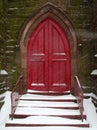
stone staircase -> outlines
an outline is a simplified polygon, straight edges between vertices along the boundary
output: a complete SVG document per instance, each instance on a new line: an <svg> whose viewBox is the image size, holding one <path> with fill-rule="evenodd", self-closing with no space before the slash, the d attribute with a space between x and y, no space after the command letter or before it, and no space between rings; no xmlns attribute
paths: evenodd
<svg viewBox="0 0 97 130"><path fill-rule="evenodd" d="M77 101L76 97L75 97L68 92L69 93L60 94L56 93L52 93L48 94L44 92L38 93L40 92L34 92L28 91L27 94L21 96L18 103L16 110L13 116L13 119L9 119L7 123L6 121L6 127L15 127L19 126L24 127L29 127L52 126L77 127L89 127L89 125L86 120L86 116L84 112L83 117L83 122L82 120L77 102ZM10 117L12 116L10 113Z"/></svg>

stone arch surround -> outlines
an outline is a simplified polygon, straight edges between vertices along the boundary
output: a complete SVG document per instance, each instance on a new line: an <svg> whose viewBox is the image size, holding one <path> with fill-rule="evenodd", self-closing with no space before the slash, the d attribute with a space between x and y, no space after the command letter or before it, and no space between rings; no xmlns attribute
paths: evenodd
<svg viewBox="0 0 97 130"><path fill-rule="evenodd" d="M50 17L59 23L60 25L66 33L67 34L70 45L71 53L71 88L73 88L74 84L74 77L76 74L77 67L76 66L76 62L77 46L77 36L75 28L71 20L67 15L66 13L65 13L60 9L56 6L51 3L48 3L46 4L42 7L35 13L33 14L35 15L30 16L25 23L20 32L19 39L20 48L21 54L21 64L23 75L24 73L25 80L26 82L27 76L26 78L27 74L27 46L30 36L41 21L42 21L48 17Z"/></svg>

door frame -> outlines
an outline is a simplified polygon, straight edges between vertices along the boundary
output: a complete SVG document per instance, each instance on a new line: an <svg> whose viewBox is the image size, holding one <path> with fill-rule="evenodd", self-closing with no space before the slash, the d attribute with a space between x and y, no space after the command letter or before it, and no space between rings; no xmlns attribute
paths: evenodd
<svg viewBox="0 0 97 130"><path fill-rule="evenodd" d="M74 84L74 77L76 74L77 67L76 66L76 62L77 46L77 35L76 30L73 24L71 19L67 16L68 15L61 10L62 9L57 8L57 6L56 6L51 3L48 3L46 4L42 7L35 13L33 13L35 14L29 17L31 18L28 18L21 30L20 33L18 41L20 45L21 57L21 63L22 73L23 73L25 78L25 82L26 82L27 76L27 46L29 39L30 35L31 37L32 31L33 33L35 29L39 24L39 23L48 17L50 17L60 24L60 25L66 33L70 44L71 63L71 91L73 90Z"/></svg>

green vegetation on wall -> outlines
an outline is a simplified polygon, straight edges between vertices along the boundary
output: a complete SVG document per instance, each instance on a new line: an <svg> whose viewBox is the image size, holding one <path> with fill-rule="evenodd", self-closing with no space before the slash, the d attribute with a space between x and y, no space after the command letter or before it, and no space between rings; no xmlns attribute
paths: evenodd
<svg viewBox="0 0 97 130"><path fill-rule="evenodd" d="M9 75L8 80L8 86L12 89L18 77L22 72L21 67L20 50L19 51L18 37L21 29L26 20L38 9L42 6L47 2L51 2L55 4L70 16L76 28L78 36L78 56L77 54L78 60L78 74L81 80L82 85L92 86L91 78L90 74L93 69L94 65L95 66L93 58L95 45L94 43L94 39L92 39L92 28L91 27L93 15L93 10L94 12L93 7L97 8L96 7L92 0L1 0L0 3L0 69L4 69L7 70Z"/></svg>

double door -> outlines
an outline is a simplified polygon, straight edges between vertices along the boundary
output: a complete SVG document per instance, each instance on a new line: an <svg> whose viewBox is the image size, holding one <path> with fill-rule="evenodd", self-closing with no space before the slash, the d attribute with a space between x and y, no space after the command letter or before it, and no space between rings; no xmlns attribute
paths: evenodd
<svg viewBox="0 0 97 130"><path fill-rule="evenodd" d="M70 79L71 75L70 56L70 51L69 42L67 36L64 31L58 23L50 18L48 18L46 19L40 23L31 35L31 37L30 37L27 49L27 88L32 90L45 91L49 91L47 92L53 91L62 92L70 90Z"/></svg>

